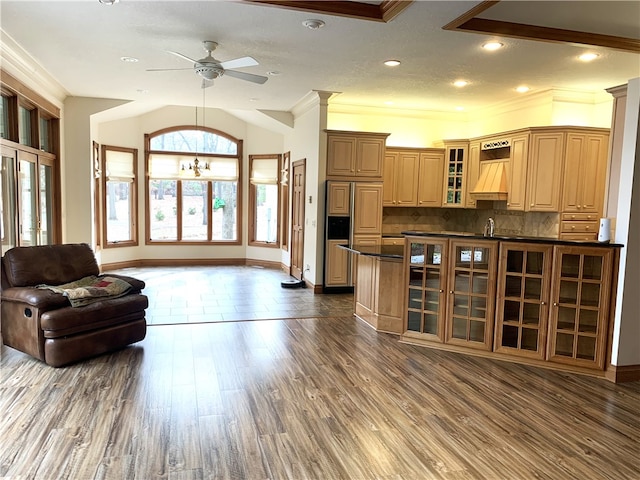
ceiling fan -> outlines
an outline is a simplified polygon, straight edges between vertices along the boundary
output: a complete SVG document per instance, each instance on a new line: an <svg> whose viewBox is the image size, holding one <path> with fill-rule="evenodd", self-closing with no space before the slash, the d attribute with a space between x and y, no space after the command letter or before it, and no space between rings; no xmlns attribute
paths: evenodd
<svg viewBox="0 0 640 480"><path fill-rule="evenodd" d="M214 80L224 75L259 84L263 84L267 81L267 77L234 70L232 68L239 68L260 65L255 59L249 56L239 58L223 62L217 60L211 55L218 45L215 41L203 41L203 48L207 52L207 56L201 59L197 60L191 58L178 52L172 51L167 52L193 63L193 68L147 69L147 71L192 70L203 78L202 84L202 88L206 88L212 85Z"/></svg>

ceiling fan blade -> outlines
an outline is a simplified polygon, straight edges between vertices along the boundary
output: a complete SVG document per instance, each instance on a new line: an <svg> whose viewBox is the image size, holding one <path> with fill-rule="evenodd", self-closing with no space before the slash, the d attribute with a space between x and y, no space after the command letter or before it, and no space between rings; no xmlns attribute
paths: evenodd
<svg viewBox="0 0 640 480"><path fill-rule="evenodd" d="M191 67L189 68L172 68L150 69L146 69L146 71L174 71L189 70L193 71L193 68Z"/></svg>
<svg viewBox="0 0 640 480"><path fill-rule="evenodd" d="M190 62L195 63L193 64L197 63L197 60L195 60L189 57L178 52L172 51L167 51L167 52L177 56Z"/></svg>
<svg viewBox="0 0 640 480"><path fill-rule="evenodd" d="M222 62L219 64L225 69L241 68L245 67L256 66L260 64L252 57L248 56Z"/></svg>
<svg viewBox="0 0 640 480"><path fill-rule="evenodd" d="M224 75L240 79L259 84L264 84L268 79L267 77L248 73L231 70L225 70Z"/></svg>

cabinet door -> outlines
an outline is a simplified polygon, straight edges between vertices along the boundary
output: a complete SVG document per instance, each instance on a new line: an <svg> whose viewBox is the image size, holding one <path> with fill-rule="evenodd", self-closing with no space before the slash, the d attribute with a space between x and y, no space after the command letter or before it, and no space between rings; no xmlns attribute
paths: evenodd
<svg viewBox="0 0 640 480"><path fill-rule="evenodd" d="M444 173L444 152L420 153L420 159L417 204L418 206L429 207L438 207L442 206L442 189L443 185L442 181Z"/></svg>
<svg viewBox="0 0 640 480"><path fill-rule="evenodd" d="M356 145L356 136L336 136L328 135L327 167L327 175L332 176L355 176Z"/></svg>
<svg viewBox="0 0 640 480"><path fill-rule="evenodd" d="M528 172L527 211L545 211L558 212L560 205L560 191L563 167L564 133L551 132L547 133L531 133L531 154L529 158Z"/></svg>
<svg viewBox="0 0 640 480"><path fill-rule="evenodd" d="M466 188L465 201L465 208L476 208L476 200L472 198L469 192L474 189L480 175L480 158L481 142L475 142L470 144L469 148L468 161L466 168L466 177L465 182L468 188Z"/></svg>
<svg viewBox="0 0 640 480"><path fill-rule="evenodd" d="M325 286L345 286L349 284L349 275L350 271L349 266L349 254L347 250L338 247L338 245L342 245L346 243L344 240L327 240L326 247L325 274Z"/></svg>
<svg viewBox="0 0 640 480"><path fill-rule="evenodd" d="M527 171L529 143L529 134L514 136L511 140L511 147L509 163L508 182L508 192L507 209L512 210L525 210Z"/></svg>
<svg viewBox="0 0 640 480"><path fill-rule="evenodd" d="M356 153L355 174L360 177L373 177L382 178L383 162L385 147L385 139L375 138L357 138L356 143Z"/></svg>
<svg viewBox="0 0 640 480"><path fill-rule="evenodd" d="M500 256L499 260L494 351L532 358L545 359L552 258L552 246L502 242L500 246Z"/></svg>
<svg viewBox="0 0 640 480"><path fill-rule="evenodd" d="M396 152L387 152L384 158L383 167L383 206L395 206L395 189L396 183L395 179L396 169L396 164L399 154Z"/></svg>
<svg viewBox="0 0 640 480"><path fill-rule="evenodd" d="M328 182L327 197L327 215L332 216L348 216L350 213L351 198L350 197L350 182L338 182L333 181Z"/></svg>
<svg viewBox="0 0 640 480"><path fill-rule="evenodd" d="M400 154L396 163L395 186L395 205L400 206L417 206L417 201L419 161L420 156L418 152L404 152Z"/></svg>
<svg viewBox="0 0 640 480"><path fill-rule="evenodd" d="M609 303L613 250L604 248L575 247L569 246L555 246L551 297L552 305L549 320L549 338L547 359L556 362L604 370L609 310Z"/></svg>
<svg viewBox="0 0 640 480"><path fill-rule="evenodd" d="M603 208L606 173L606 166L608 150L608 137L604 135L593 135L573 133L569 132L567 136L565 172L563 187L563 199L562 208L564 212L595 213L601 212Z"/></svg>
<svg viewBox="0 0 640 480"><path fill-rule="evenodd" d="M447 145L445 156L445 174L443 206L448 207L465 207L465 171L467 159L468 148L465 144Z"/></svg>
<svg viewBox="0 0 640 480"><path fill-rule="evenodd" d="M411 337L425 338L432 341L443 342L445 337L446 281L446 272L448 245L448 240L443 240L407 237L405 247L405 256L408 267L406 271L406 288L407 295L405 313L406 311L404 334Z"/></svg>
<svg viewBox="0 0 640 480"><path fill-rule="evenodd" d="M491 241L477 241L451 240L449 248L448 289L446 339L447 343L483 350L491 350L493 337L495 290L495 280L497 264L496 259L497 242Z"/></svg>
<svg viewBox="0 0 640 480"><path fill-rule="evenodd" d="M354 219L353 233L357 235L366 234L381 235L382 229L382 200L383 188L382 183L355 183L354 208Z"/></svg>

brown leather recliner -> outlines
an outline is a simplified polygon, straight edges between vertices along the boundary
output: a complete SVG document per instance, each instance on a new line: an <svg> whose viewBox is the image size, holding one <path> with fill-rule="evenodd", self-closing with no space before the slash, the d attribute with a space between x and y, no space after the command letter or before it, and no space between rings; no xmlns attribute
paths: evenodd
<svg viewBox="0 0 640 480"><path fill-rule="evenodd" d="M35 288L40 285L57 286L99 274L99 269L93 251L86 243L11 248L2 258L1 287L1 312L0 325L3 343L39 359L52 366L58 367L121 348L144 339L146 332L145 310L148 306L148 298L140 292L146 286L143 281L123 275L109 275L132 285L129 290L117 297L105 297L81 307L72 307L67 295L44 288Z"/></svg>

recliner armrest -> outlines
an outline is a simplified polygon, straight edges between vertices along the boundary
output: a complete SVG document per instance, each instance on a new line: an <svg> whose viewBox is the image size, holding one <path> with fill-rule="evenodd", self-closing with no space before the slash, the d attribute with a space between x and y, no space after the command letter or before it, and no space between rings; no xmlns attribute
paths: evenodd
<svg viewBox="0 0 640 480"><path fill-rule="evenodd" d="M140 293L146 286L145 282L136 278L124 275L119 274L107 273L103 273L102 275L116 278L120 279L129 283L132 287L129 293Z"/></svg>
<svg viewBox="0 0 640 480"><path fill-rule="evenodd" d="M61 294L47 289L40 289L33 287L12 287L2 290L2 301L12 301L25 303L41 310L47 310L69 306L70 304L68 298Z"/></svg>

